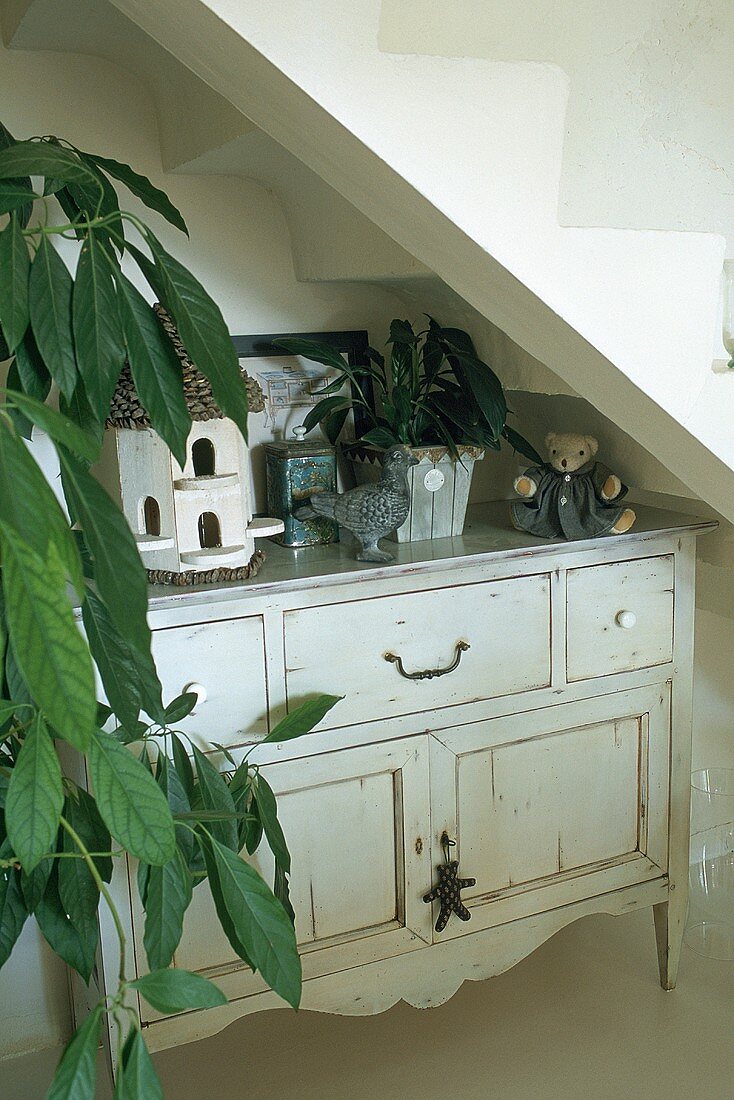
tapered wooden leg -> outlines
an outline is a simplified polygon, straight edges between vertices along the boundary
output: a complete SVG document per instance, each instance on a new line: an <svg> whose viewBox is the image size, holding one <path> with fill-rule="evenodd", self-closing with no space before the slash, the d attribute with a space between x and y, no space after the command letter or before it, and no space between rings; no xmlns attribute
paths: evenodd
<svg viewBox="0 0 734 1100"><path fill-rule="evenodd" d="M654 905L653 910L661 987L667 991L675 988L681 951L686 915L686 900L684 896L682 908L673 898L667 902ZM684 895L685 891L679 891Z"/></svg>

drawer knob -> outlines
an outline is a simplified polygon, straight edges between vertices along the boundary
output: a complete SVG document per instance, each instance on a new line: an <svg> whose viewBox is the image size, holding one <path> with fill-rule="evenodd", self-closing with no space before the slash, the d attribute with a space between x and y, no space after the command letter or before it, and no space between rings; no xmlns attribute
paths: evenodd
<svg viewBox="0 0 734 1100"><path fill-rule="evenodd" d="M389 652L384 654L384 658L387 662L395 664L400 675L410 680L429 680L449 674L458 668L463 653L470 649L470 644L462 640L456 643L453 663L444 668L428 669L412 672L406 671L400 656Z"/></svg>
<svg viewBox="0 0 734 1100"><path fill-rule="evenodd" d="M620 610L616 616L616 622L622 629L631 629L636 625L637 617L634 612L627 610Z"/></svg>
<svg viewBox="0 0 734 1100"><path fill-rule="evenodd" d="M193 682L186 685L183 689L183 693L191 693L197 696L197 701L193 709L190 713L195 714L199 706L205 702L208 696L207 688L199 682Z"/></svg>

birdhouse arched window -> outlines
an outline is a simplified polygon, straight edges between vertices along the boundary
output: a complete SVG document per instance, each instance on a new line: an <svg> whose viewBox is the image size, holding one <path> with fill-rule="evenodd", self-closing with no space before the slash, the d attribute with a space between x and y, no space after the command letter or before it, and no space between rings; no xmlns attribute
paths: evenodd
<svg viewBox="0 0 734 1100"><path fill-rule="evenodd" d="M194 441L192 448L192 459L195 476L215 475L215 450L213 442L209 438L203 437Z"/></svg>
<svg viewBox="0 0 734 1100"><path fill-rule="evenodd" d="M157 499L149 495L145 500L143 506L143 520L145 533L154 536L159 536L161 532L161 522L160 509Z"/></svg>
<svg viewBox="0 0 734 1100"><path fill-rule="evenodd" d="M199 516L198 527L199 541L201 548L217 548L222 546L220 522L216 514L212 512L204 512Z"/></svg>

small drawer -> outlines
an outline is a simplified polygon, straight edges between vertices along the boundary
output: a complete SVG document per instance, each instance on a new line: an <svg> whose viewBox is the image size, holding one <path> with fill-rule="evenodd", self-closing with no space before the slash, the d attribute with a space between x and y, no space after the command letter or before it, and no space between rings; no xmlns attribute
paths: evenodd
<svg viewBox="0 0 734 1100"><path fill-rule="evenodd" d="M670 663L673 653L674 560L672 554L655 557L568 570L567 605L567 681L572 682Z"/></svg>
<svg viewBox="0 0 734 1100"><path fill-rule="evenodd" d="M550 648L550 577L545 574L442 588L415 593L300 609L285 614L286 678L289 706L318 690L345 696L329 717L333 725L347 725L517 693L549 685L551 673Z"/></svg>
<svg viewBox="0 0 734 1100"><path fill-rule="evenodd" d="M163 629L153 631L152 651L163 687L164 701L167 702L185 690L198 690L202 698L189 716L178 724L202 749L214 742L229 746L245 742L250 733L267 733L267 700L263 621L260 615Z"/></svg>

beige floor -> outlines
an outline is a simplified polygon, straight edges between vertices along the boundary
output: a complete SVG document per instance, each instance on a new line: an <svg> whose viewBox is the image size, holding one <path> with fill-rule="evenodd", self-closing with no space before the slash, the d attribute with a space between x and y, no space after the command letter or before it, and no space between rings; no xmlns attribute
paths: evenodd
<svg viewBox="0 0 734 1100"><path fill-rule="evenodd" d="M423 1013L401 1005L380 1016L365 1019L271 1012L240 1021L216 1037L156 1056L167 1100L383 1100L406 1097L517 1100L539 1097L569 1100L614 1100L618 1098L734 1100L734 965L704 961L685 949L678 990L667 995L658 987L650 912L617 918L592 917L567 928L513 970L491 981L466 984L447 1005ZM0 1064L0 1100L41 1100L56 1053Z"/></svg>

